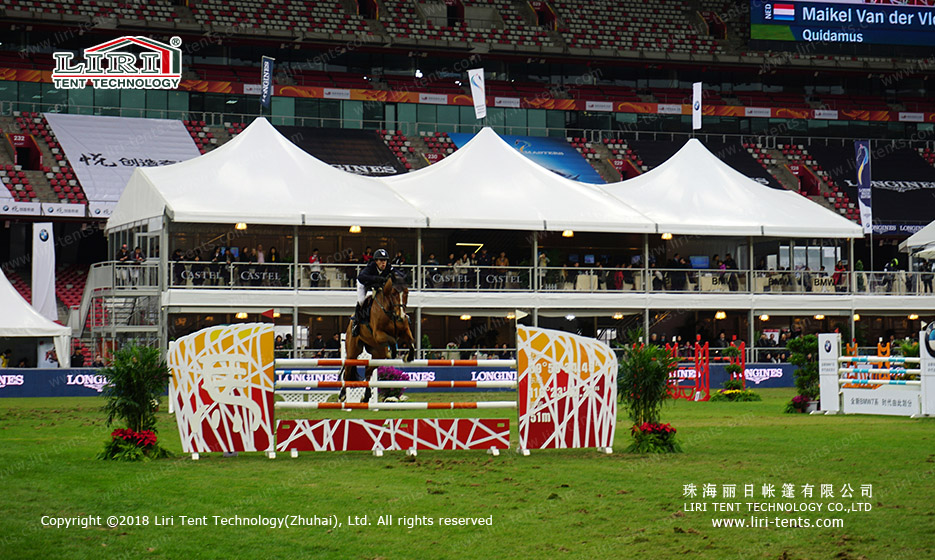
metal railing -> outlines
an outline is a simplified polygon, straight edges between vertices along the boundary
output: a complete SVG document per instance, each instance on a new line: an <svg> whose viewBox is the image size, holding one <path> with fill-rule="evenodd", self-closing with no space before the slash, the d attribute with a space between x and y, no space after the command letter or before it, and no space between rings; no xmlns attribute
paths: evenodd
<svg viewBox="0 0 935 560"><path fill-rule="evenodd" d="M411 288L425 291L588 292L616 291L620 292L731 293L863 294L924 295L935 293L935 272L831 272L802 270L696 269L646 268L589 266L585 267L483 266L456 263L450 264L400 265ZM172 261L165 272L165 285L175 289L189 289L356 290L357 278L364 264L233 263L204 261ZM158 263L127 264L103 261L92 266L88 283L96 289L159 289Z"/></svg>

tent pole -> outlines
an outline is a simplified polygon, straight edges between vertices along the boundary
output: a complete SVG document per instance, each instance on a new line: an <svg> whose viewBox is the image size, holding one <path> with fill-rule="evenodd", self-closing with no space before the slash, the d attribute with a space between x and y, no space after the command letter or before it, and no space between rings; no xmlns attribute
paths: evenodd
<svg viewBox="0 0 935 560"><path fill-rule="evenodd" d="M415 277L413 280L413 285L416 290L422 289L423 285L423 278L422 255L423 250L422 237L422 228L417 228L416 251L416 264Z"/></svg>
<svg viewBox="0 0 935 560"><path fill-rule="evenodd" d="M855 242L854 238L848 238L849 264L849 277L850 281L848 282L850 293L857 293L857 285L855 271L855 265L854 261L855 255Z"/></svg>
<svg viewBox="0 0 935 560"><path fill-rule="evenodd" d="M530 284L534 293L540 290L539 282L538 257L538 232L533 232L532 247L532 267L533 277Z"/></svg>

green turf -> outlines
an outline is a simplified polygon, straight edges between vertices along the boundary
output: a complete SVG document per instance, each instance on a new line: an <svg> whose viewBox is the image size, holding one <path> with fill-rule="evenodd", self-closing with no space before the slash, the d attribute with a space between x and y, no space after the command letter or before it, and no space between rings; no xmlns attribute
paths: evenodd
<svg viewBox="0 0 935 560"><path fill-rule="evenodd" d="M794 41L795 37L790 27L786 25L766 24L751 24L751 39L774 40Z"/></svg>
<svg viewBox="0 0 935 560"><path fill-rule="evenodd" d="M761 390L763 403L675 403L664 410L664 420L677 426L684 454L648 457L625 454L629 424L621 415L613 456L590 450L536 451L526 458L509 451L495 458L480 452L421 452L414 461L395 451L377 459L367 453L309 453L270 460L257 453L225 459L213 453L196 463L185 457L139 464L104 462L95 459L111 430L103 425L99 398L0 399L0 558L421 558L589 558L872 559L935 558L935 421L871 416L833 416L783 415L782 409L793 390ZM741 499L743 484L784 484L831 484L835 486L873 484L873 498L789 500L795 502L867 502L873 511L830 515L844 520L844 528L712 528L714 517L750 518L751 513L719 514L710 510L723 498L694 500L709 503L707 512L686 511L683 484L738 484ZM213 516L336 516L343 526L278 529L213 526ZM40 526L41 516L148 515L149 525L58 529ZM439 517L493 517L490 527L439 527ZM177 453L180 447L173 417L159 413L161 441ZM431 518L433 526L377 526L379 515ZM180 525L181 516L207 516L209 527ZM755 514L815 519L826 514ZM370 526L348 526L355 516L367 516ZM175 518L173 526L155 526L156 517ZM292 412L287 417L340 415ZM487 411L486 417L511 416L507 411ZM460 415L438 411L424 416Z"/></svg>

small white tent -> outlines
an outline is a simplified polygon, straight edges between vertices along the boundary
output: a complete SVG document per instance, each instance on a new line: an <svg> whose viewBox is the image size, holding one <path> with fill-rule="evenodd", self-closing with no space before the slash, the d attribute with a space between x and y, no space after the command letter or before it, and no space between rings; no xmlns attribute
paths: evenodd
<svg viewBox="0 0 935 560"><path fill-rule="evenodd" d="M911 236L900 244L900 248L916 254L918 256L925 259L930 259L935 258L935 220Z"/></svg>
<svg viewBox="0 0 935 560"><path fill-rule="evenodd" d="M49 337L53 339L60 366L66 368L70 366L70 341L72 332L70 327L63 326L49 320L34 309L15 289L3 273L0 273L0 307L3 311L0 315L0 337L18 338L23 337L42 338Z"/></svg>
<svg viewBox="0 0 935 560"><path fill-rule="evenodd" d="M863 237L860 226L794 192L774 189L750 179L726 164L713 154L698 139L691 139L672 157L651 171L625 181L601 186L607 192L636 209L658 224L659 232L688 235L853 238Z"/></svg>
<svg viewBox="0 0 935 560"><path fill-rule="evenodd" d="M164 167L138 168L131 177L108 223L108 229L160 217L165 213L175 222L216 223L248 223L282 225L306 225L394 227L425 227L427 220L423 215L376 179L347 173L313 157L284 137L265 118L257 118L239 135L222 146L197 158Z"/></svg>
<svg viewBox="0 0 935 560"><path fill-rule="evenodd" d="M651 233L656 231L654 223L625 203L615 199L596 186L564 178L530 160L503 141L491 128L484 128L461 148L441 161L423 169L406 174L382 178L385 183L429 217L429 226L441 228L517 229L535 231L552 231L575 230L594 232L618 232Z"/></svg>

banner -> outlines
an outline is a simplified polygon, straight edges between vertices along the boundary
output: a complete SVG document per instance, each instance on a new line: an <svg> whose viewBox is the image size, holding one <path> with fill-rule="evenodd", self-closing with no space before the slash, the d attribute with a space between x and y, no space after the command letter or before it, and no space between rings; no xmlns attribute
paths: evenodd
<svg viewBox="0 0 935 560"><path fill-rule="evenodd" d="M72 166L89 202L117 203L133 171L138 167L152 167L168 165L198 157L200 153L191 136L181 121L175 120L64 114L60 113L43 113Z"/></svg>
<svg viewBox="0 0 935 560"><path fill-rule="evenodd" d="M478 120L487 117L485 80L483 67L479 69L469 69L468 74L474 106L475 116Z"/></svg>
<svg viewBox="0 0 935 560"><path fill-rule="evenodd" d="M53 321L58 320L58 313L56 304L55 285L55 250L52 222L33 223L32 260L32 306L43 316Z"/></svg>
<svg viewBox="0 0 935 560"><path fill-rule="evenodd" d="M695 130L701 129L702 125L702 82L695 82L693 85L692 118L692 129Z"/></svg>
<svg viewBox="0 0 935 560"><path fill-rule="evenodd" d="M872 200L870 151L869 140L863 140L861 141L855 141L855 149L858 189L858 199L861 222L864 233L872 233Z"/></svg>
<svg viewBox="0 0 935 560"><path fill-rule="evenodd" d="M605 184L604 180L580 153L562 138L537 137L502 135L502 139L531 160L557 174L570 179L593 184ZM468 142L474 135L466 133L450 133L449 137L455 145L459 148Z"/></svg>
<svg viewBox="0 0 935 560"><path fill-rule="evenodd" d="M273 94L273 76L274 58L263 56L261 60L261 94L260 101L262 106L269 108Z"/></svg>

